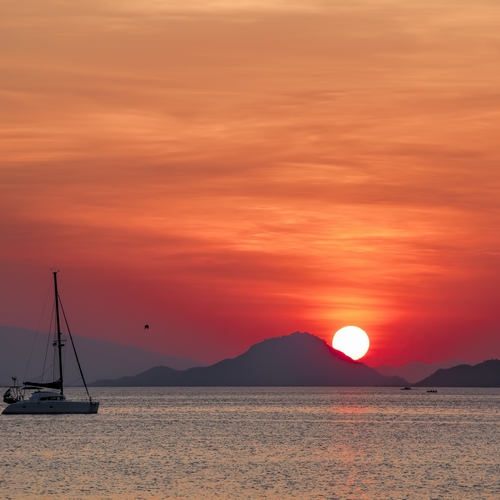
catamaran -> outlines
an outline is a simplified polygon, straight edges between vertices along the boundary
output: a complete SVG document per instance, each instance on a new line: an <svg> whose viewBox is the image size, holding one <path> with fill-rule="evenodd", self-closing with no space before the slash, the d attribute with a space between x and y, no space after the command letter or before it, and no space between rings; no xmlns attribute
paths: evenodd
<svg viewBox="0 0 500 500"><path fill-rule="evenodd" d="M8 388L2 399L8 405L1 414L94 414L98 412L99 402L92 400L83 374L79 360L58 292L57 281L57 271L53 271L54 280L55 310L57 334L53 345L57 348L57 353L59 376L58 380L47 382L23 382L22 386L17 384L17 378L13 377L14 385ZM74 352L78 367L87 395L87 400L81 401L74 401L67 399L64 393L63 372L63 343L60 318L60 310L61 308Z"/></svg>

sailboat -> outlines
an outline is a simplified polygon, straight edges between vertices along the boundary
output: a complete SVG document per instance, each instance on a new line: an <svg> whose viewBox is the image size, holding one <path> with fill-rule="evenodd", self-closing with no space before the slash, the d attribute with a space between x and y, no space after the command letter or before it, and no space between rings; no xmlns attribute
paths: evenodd
<svg viewBox="0 0 500 500"><path fill-rule="evenodd" d="M57 283L57 271L53 271L54 280L55 310L57 335L53 345L57 347L59 376L57 380L49 382L23 382L22 386L17 384L17 378L13 377L14 385L8 388L2 399L8 405L1 414L97 414L100 402L93 401L88 390L75 347L59 297ZM63 364L63 343L60 320L60 308L61 308L73 349L83 383L87 393L87 400L81 401L74 401L67 399L64 393Z"/></svg>

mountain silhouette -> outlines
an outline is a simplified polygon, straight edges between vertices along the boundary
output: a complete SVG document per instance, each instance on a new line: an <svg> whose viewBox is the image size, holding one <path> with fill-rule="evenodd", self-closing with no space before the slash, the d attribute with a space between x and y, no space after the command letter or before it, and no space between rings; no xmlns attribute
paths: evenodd
<svg viewBox="0 0 500 500"><path fill-rule="evenodd" d="M87 382L105 378L116 378L135 374L161 364L179 370L185 370L202 364L191 360L165 355L129 345L125 345L105 340L88 338L76 335L73 336ZM35 379L44 371L44 354L47 345L53 339L53 334L32 331L15 327L0 326L0 386L12 384L11 376L17 376L26 380ZM82 385L77 365L71 350L65 358L65 378L68 385Z"/></svg>
<svg viewBox="0 0 500 500"><path fill-rule="evenodd" d="M268 339L252 346L248 351L233 359L226 359L208 367L195 367L181 372L161 365L131 377L125 377L115 380L99 380L90 385L97 386L270 386L398 386L408 384L405 380L399 377L389 377L381 375L375 370L360 362L355 361L326 344L326 342L311 334L296 332L291 335Z"/></svg>
<svg viewBox="0 0 500 500"><path fill-rule="evenodd" d="M437 370L435 373L415 384L416 386L425 387L500 387L500 360L496 359L491 359L475 365L461 365L446 369Z"/></svg>
<svg viewBox="0 0 500 500"><path fill-rule="evenodd" d="M412 384L420 381L434 373L439 369L445 369L460 365L469 364L477 364L475 363L468 363L462 360L449 360L430 364L417 361L410 362L400 367L394 366L371 366L380 374L388 376L398 376L403 378Z"/></svg>

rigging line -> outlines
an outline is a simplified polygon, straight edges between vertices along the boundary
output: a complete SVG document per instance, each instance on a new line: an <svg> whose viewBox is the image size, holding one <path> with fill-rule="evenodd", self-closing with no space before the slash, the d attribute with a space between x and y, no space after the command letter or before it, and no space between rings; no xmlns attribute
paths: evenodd
<svg viewBox="0 0 500 500"><path fill-rule="evenodd" d="M68 333L68 334L70 338L73 349L78 366L82 380L84 385L90 402L92 402L92 399L89 392L83 373L77 353L71 332L67 320L62 302L60 298L59 297L59 302Z"/></svg>
<svg viewBox="0 0 500 500"><path fill-rule="evenodd" d="M50 283L48 289L47 287L47 292L39 321L35 335L34 341L33 341L30 354L29 356L28 363L27 363L24 375L23 380L26 380L27 373L30 365L34 349L37 339L38 335L40 331L40 326L44 316L46 307L47 305L48 298L51 291L52 283ZM50 329L49 327L49 331L50 333ZM50 338L50 334L49 332L49 336Z"/></svg>
<svg viewBox="0 0 500 500"><path fill-rule="evenodd" d="M81 380L82 380L81 377L77 377L79 378L74 379L70 382L65 384L66 387L79 387L77 386L72 384L75 384Z"/></svg>
<svg viewBox="0 0 500 500"><path fill-rule="evenodd" d="M33 377L32 380L39 380L41 384L45 378L46 375L51 375L49 376L54 380L55 372L55 364L52 362L50 366L40 375L36 377Z"/></svg>

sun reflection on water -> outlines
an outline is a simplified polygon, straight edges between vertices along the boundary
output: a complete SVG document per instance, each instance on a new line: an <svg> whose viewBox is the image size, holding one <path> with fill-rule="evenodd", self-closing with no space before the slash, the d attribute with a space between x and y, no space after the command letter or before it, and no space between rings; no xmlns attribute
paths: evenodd
<svg viewBox="0 0 500 500"><path fill-rule="evenodd" d="M3 418L0 445L4 453L5 478L1 484L5 495L15 500L48 496L55 499L78 498L220 498L406 498L409 491L439 497L493 497L500 494L500 487L487 479L498 472L500 393L498 389L443 390L431 395L419 390L404 393L396 388L178 388L115 389L95 389L101 404L99 415L27 416L20 418Z"/></svg>

